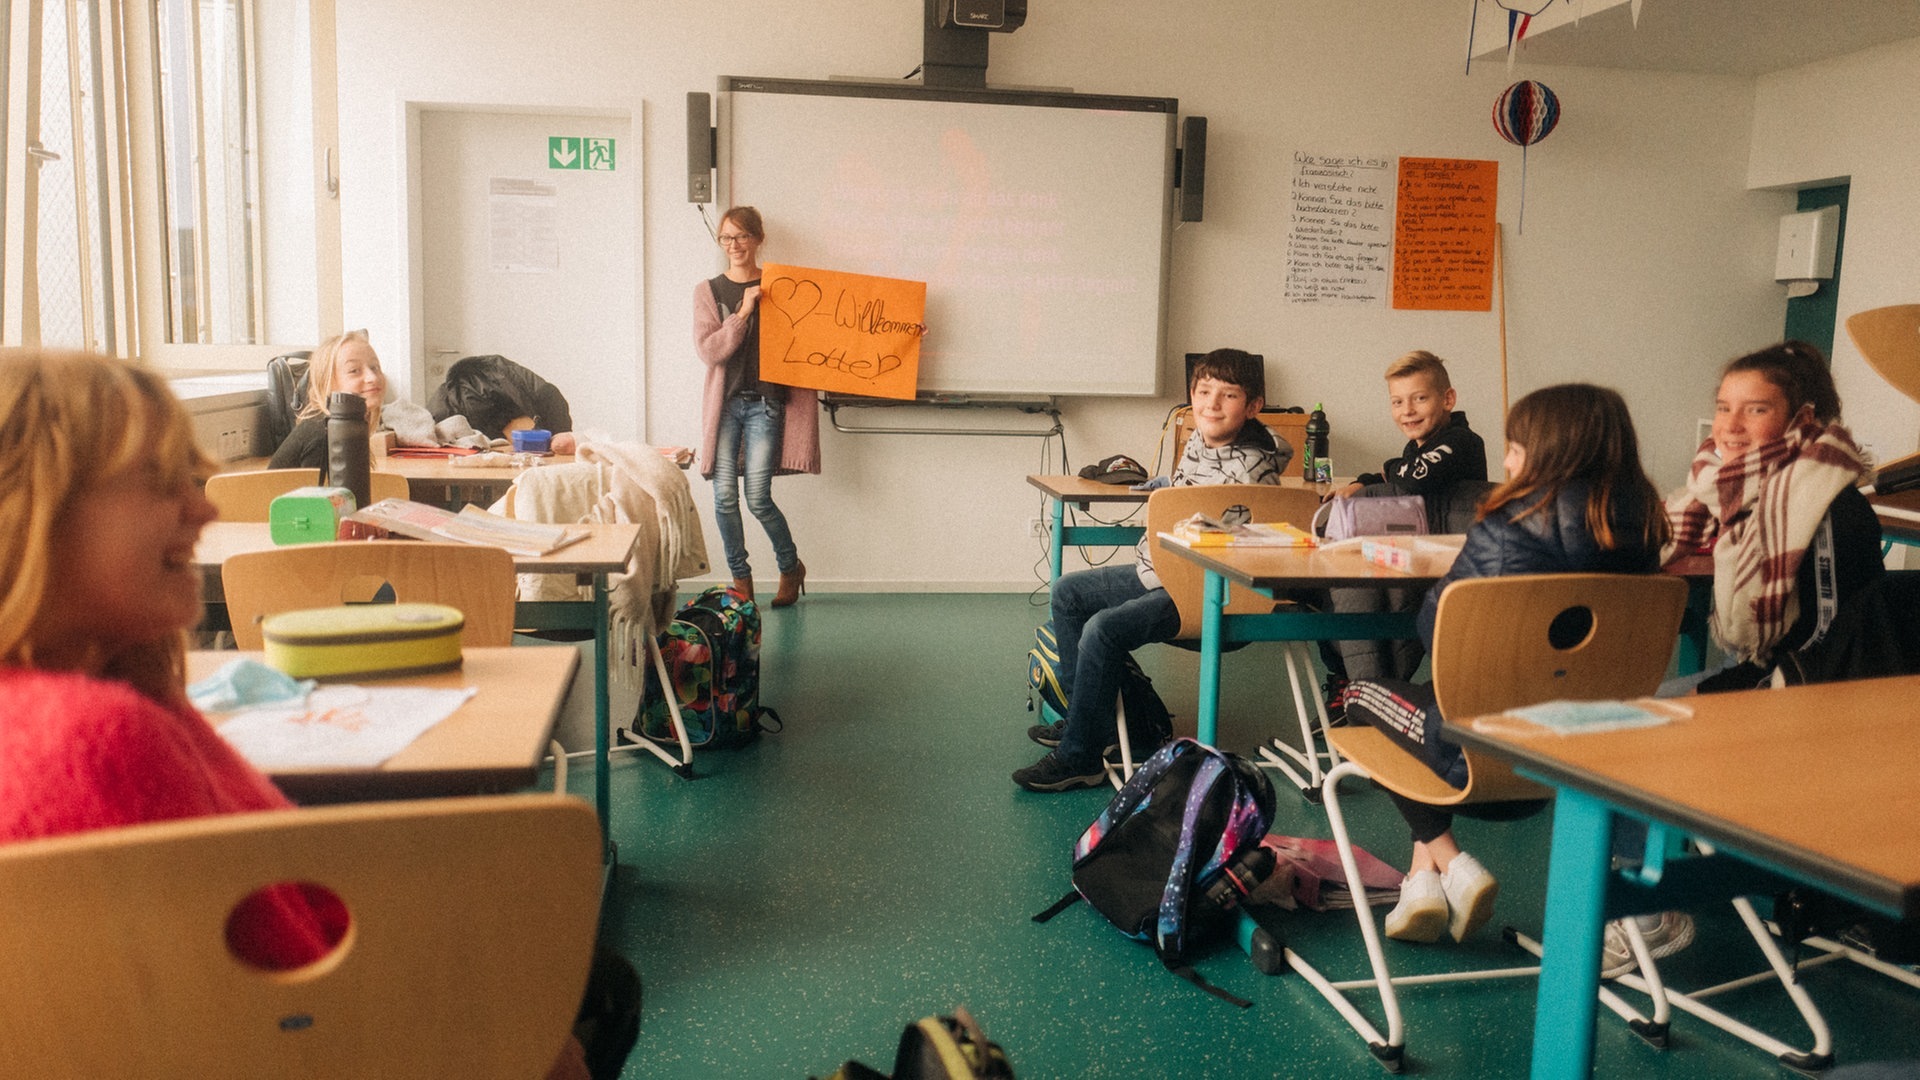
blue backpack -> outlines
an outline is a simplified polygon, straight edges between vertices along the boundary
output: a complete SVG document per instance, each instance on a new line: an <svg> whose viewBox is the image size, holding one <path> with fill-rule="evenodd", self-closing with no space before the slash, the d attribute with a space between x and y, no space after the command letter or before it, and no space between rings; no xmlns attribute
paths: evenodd
<svg viewBox="0 0 1920 1080"><path fill-rule="evenodd" d="M1076 842L1072 870L1074 890L1033 920L1042 923L1083 898L1126 935L1152 944L1167 969L1213 994L1244 1008L1250 1003L1209 984L1187 962L1190 951L1211 931L1225 926L1234 907L1273 872L1274 858L1260 842L1269 830L1275 809L1274 789L1262 771L1247 760L1184 737L1168 743L1147 760ZM1262 927L1282 941L1262 913Z"/></svg>

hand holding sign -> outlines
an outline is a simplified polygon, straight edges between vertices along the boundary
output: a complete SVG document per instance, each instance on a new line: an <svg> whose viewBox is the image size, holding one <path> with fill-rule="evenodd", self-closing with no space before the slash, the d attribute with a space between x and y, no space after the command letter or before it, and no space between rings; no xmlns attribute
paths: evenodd
<svg viewBox="0 0 1920 1080"><path fill-rule="evenodd" d="M768 263L762 266L760 337L760 379L770 382L827 391L910 400L916 395L920 341L924 333L925 283Z"/></svg>

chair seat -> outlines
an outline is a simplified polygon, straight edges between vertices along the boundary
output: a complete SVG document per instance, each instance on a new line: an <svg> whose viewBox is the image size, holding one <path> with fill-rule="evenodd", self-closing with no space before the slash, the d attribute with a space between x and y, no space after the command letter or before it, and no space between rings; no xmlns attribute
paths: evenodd
<svg viewBox="0 0 1920 1080"><path fill-rule="evenodd" d="M1468 803L1549 799L1553 791L1514 774L1499 762L1480 758L1473 760L1467 787L1454 788L1422 762L1405 751L1380 730L1366 726L1334 728L1328 732L1328 741L1342 758L1360 763L1377 783L1405 797L1434 806L1453 806Z"/></svg>

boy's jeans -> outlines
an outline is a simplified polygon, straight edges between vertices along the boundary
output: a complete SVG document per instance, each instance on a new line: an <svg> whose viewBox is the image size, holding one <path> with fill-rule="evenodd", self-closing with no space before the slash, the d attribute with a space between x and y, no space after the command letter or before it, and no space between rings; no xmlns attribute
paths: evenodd
<svg viewBox="0 0 1920 1080"><path fill-rule="evenodd" d="M1122 566L1106 566L1063 575L1051 588L1051 614L1060 654L1059 670L1068 705L1064 735L1056 753L1063 762L1077 767L1094 765L1116 734L1116 697L1125 656L1143 644L1172 640L1179 630L1179 612L1165 588L1147 589L1140 580L1133 560Z"/></svg>

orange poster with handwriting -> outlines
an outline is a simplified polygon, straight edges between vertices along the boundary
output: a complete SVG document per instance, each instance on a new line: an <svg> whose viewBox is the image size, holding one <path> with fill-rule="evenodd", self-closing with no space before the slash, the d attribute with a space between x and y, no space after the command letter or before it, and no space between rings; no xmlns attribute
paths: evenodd
<svg viewBox="0 0 1920 1080"><path fill-rule="evenodd" d="M1496 221L1498 163L1494 161L1402 157L1399 162L1392 279L1392 305L1394 309L1488 311L1491 307Z"/></svg>
<svg viewBox="0 0 1920 1080"><path fill-rule="evenodd" d="M768 263L762 265L760 309L760 378L770 382L825 391L909 400L916 396L921 337L924 332L926 283Z"/></svg>

